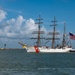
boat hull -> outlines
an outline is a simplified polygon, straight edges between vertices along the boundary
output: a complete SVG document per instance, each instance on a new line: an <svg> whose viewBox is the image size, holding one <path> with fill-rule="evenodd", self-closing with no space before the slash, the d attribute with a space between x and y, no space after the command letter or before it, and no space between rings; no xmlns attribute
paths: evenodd
<svg viewBox="0 0 75 75"><path fill-rule="evenodd" d="M31 46L30 46L26 48L26 51L29 52L33 52L40 53L38 52L45 53L56 53L61 52L59 53L64 52L69 52L73 49L71 48L66 48L68 47L62 48L55 48L55 49L43 47Z"/></svg>

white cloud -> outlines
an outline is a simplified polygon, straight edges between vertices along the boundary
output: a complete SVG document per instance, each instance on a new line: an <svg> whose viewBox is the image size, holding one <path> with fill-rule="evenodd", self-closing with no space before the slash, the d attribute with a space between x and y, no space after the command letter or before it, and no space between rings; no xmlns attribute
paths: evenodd
<svg viewBox="0 0 75 75"><path fill-rule="evenodd" d="M0 22L6 18L6 14L8 13L4 12L6 11L0 10Z"/></svg>
<svg viewBox="0 0 75 75"><path fill-rule="evenodd" d="M29 20L26 20L25 25L24 29L25 27L25 30L26 28L25 33L28 34L32 31L35 30L37 30L37 26L35 24L34 20L30 18Z"/></svg>
<svg viewBox="0 0 75 75"><path fill-rule="evenodd" d="M3 22L1 23L1 25L0 25L0 36L3 36L3 37L15 37L15 38L20 38L23 37L23 38L29 36L32 31L37 30L37 25L35 24L35 21L31 18L27 20L21 15L18 16L17 18L12 18L9 20L6 19L6 20L4 20L6 18L6 12L2 10L0 10L0 15L2 15L0 16L0 21L3 21ZM46 31L46 29L44 27L42 27L42 30L45 30ZM1 17L1 16L3 16ZM4 20L4 21L3 21Z"/></svg>
<svg viewBox="0 0 75 75"><path fill-rule="evenodd" d="M17 10L11 9L4 9L7 11L20 14L24 14L22 12Z"/></svg>

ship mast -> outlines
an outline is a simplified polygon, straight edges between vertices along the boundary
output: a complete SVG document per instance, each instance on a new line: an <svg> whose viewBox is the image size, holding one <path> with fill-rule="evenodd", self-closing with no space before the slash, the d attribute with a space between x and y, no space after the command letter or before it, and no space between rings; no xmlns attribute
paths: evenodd
<svg viewBox="0 0 75 75"><path fill-rule="evenodd" d="M54 24L49 26L53 26L53 32L49 32L48 35L52 35L53 37L52 38L48 38L48 40L52 40L52 48L54 48L55 42L55 40L59 40L59 38L57 38L54 36L59 34L60 33L56 32L56 25L57 27L56 21L57 23L55 16L53 21L51 22Z"/></svg>
<svg viewBox="0 0 75 75"><path fill-rule="evenodd" d="M52 44L52 48L54 48L55 38L55 31L56 31L55 27L57 26L56 23L57 22L55 17L54 16L54 21L52 21L53 23L54 24L49 26L54 26L53 29L53 33Z"/></svg>
<svg viewBox="0 0 75 75"><path fill-rule="evenodd" d="M66 23L64 23L64 30L63 37L62 46L65 47L66 41L65 39L66 35Z"/></svg>
<svg viewBox="0 0 75 75"><path fill-rule="evenodd" d="M35 31L31 34L37 34L37 37L35 38L30 38L33 39L37 39L37 43L36 41L37 46L41 46L41 39L45 39L43 38L41 38L41 34L44 34L44 31L41 31L41 26L40 26L43 22L40 21L43 20L39 14L39 18L35 20L39 22L34 23L38 25L38 31Z"/></svg>
<svg viewBox="0 0 75 75"><path fill-rule="evenodd" d="M40 34L41 34L40 30L40 26L43 22L40 21L43 20L39 14L39 18L35 20L39 21L34 24L38 24L38 35L37 42L37 46L40 46Z"/></svg>

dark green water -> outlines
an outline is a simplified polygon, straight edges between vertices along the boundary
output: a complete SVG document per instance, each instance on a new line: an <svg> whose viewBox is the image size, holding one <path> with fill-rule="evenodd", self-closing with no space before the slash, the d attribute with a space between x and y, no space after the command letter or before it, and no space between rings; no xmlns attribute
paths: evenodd
<svg viewBox="0 0 75 75"><path fill-rule="evenodd" d="M0 54L0 75L75 75L75 53L26 53L26 51L24 50L4 50L2 51L1 49Z"/></svg>

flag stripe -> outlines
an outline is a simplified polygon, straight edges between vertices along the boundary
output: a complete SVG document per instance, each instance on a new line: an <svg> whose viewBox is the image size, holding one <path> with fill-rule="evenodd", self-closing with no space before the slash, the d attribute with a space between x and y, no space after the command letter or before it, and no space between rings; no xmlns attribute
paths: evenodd
<svg viewBox="0 0 75 75"><path fill-rule="evenodd" d="M70 39L75 40L75 35L73 33L69 33L70 37Z"/></svg>

